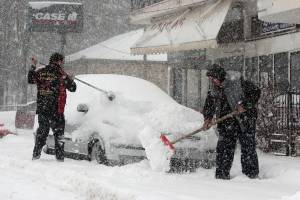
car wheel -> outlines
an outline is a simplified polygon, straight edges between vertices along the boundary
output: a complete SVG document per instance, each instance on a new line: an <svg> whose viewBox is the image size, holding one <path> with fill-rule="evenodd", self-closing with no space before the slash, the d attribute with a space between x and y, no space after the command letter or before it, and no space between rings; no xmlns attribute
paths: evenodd
<svg viewBox="0 0 300 200"><path fill-rule="evenodd" d="M97 143L96 141L92 147L91 156L91 160L96 160L98 164L103 164L107 165L108 163L105 153L105 151L101 145L99 141L97 141Z"/></svg>

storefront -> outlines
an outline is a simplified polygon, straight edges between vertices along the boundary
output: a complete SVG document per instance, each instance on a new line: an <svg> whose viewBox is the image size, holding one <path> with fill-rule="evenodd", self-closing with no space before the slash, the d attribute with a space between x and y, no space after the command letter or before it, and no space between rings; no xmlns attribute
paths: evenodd
<svg viewBox="0 0 300 200"><path fill-rule="evenodd" d="M208 1L200 6L188 7L182 10L152 20L152 24L147 26L144 34L131 49L131 53L136 54L147 54L168 53L169 69L169 93L174 99L180 103L196 110L200 110L205 99L208 87L208 81L205 75L207 66L213 62L207 59L207 48L217 48L219 40L219 38L224 38L226 34L224 23L232 25L232 21L229 13L234 13L235 10L232 5L232 0L214 0ZM239 23L239 31L243 23ZM235 38L243 39L240 36ZM242 31L238 33L242 36ZM228 40L227 36L225 39ZM235 37L236 35L231 36Z"/></svg>
<svg viewBox="0 0 300 200"><path fill-rule="evenodd" d="M261 21L257 16L256 3L252 3L245 1L235 1L227 0L225 1L207 1L212 3L189 9L153 20L151 25L147 27L145 33L137 43L131 48L131 52L135 54L156 53L168 53L169 69L169 93L180 103L196 110L201 110L204 103L209 85L206 75L206 69L209 64L214 63L220 64L228 71L234 74L238 74L246 79L251 80L261 87L269 84L284 89L290 87L300 88L298 77L300 77L300 71L298 62L300 54L300 36L297 25L288 23L274 23ZM252 11L247 13L247 9Z"/></svg>

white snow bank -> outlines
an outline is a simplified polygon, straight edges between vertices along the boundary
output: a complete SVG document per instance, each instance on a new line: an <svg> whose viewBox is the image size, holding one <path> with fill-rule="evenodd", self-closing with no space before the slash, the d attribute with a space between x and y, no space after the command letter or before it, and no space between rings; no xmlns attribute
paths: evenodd
<svg viewBox="0 0 300 200"><path fill-rule="evenodd" d="M300 200L300 191L298 192L294 195L290 196L285 196L281 199L284 200Z"/></svg>
<svg viewBox="0 0 300 200"><path fill-rule="evenodd" d="M10 135L1 139L0 144L1 153L0 156L0 187L1 199L18 200L24 200L39 199L48 200L59 199L70 200L79 199L94 200L98 199L109 200L113 199L117 200L121 199L156 200L194 200L199 199L222 200L226 199L235 200L264 200L268 199L273 200L298 200L300 184L300 161L299 157L293 157L277 156L260 153L258 154L260 163L260 179L251 180L242 174L240 165L240 153L236 153L231 173L232 179L228 181L218 180L214 178L214 169L198 169L195 173L185 174L171 174L156 172L151 169L148 162L145 161L120 167L108 167L91 162L66 159L64 163L58 163L52 155L42 154L41 159L33 162L31 160L34 139L31 131L21 130L19 135ZM0 116L4 116L4 121L8 117L13 120L13 116L1 115Z"/></svg>

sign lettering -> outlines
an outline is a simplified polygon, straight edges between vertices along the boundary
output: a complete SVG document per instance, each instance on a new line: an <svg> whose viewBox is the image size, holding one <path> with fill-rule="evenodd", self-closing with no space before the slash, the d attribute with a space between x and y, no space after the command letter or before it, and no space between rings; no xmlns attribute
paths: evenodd
<svg viewBox="0 0 300 200"><path fill-rule="evenodd" d="M65 32L63 33L72 32L81 32L83 28L83 13L82 4L77 3L71 4L73 3L52 2L48 2L44 5L40 2L29 2L30 5L28 15L28 30L35 32Z"/></svg>

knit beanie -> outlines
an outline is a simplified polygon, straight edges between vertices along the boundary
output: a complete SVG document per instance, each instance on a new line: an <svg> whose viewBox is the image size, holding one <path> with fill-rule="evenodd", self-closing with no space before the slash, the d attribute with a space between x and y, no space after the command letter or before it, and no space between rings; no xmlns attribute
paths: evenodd
<svg viewBox="0 0 300 200"><path fill-rule="evenodd" d="M54 52L56 53L54 53L50 56L49 63L53 64L54 63L58 61L60 61L64 60L64 55L63 55L60 53Z"/></svg>
<svg viewBox="0 0 300 200"><path fill-rule="evenodd" d="M226 72L224 68L217 64L212 64L208 69L207 73L206 74L206 75L217 79L222 82L224 81L226 76Z"/></svg>

